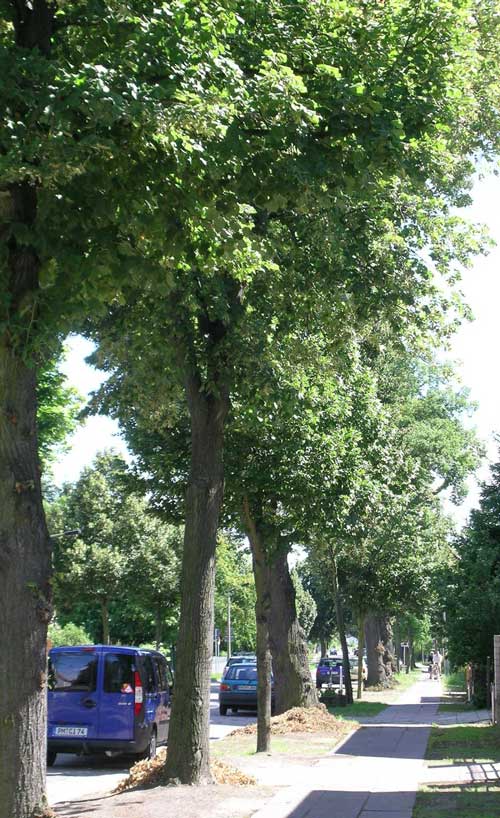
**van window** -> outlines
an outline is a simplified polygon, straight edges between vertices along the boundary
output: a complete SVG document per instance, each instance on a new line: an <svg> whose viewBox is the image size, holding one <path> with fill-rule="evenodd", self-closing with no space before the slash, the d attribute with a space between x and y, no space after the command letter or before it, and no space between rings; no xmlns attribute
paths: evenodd
<svg viewBox="0 0 500 818"><path fill-rule="evenodd" d="M61 652L53 653L49 659L48 687L50 691L81 692L92 692L96 690L97 665L97 658L94 652Z"/></svg>
<svg viewBox="0 0 500 818"><path fill-rule="evenodd" d="M160 690L168 690L167 671L167 664L164 659L160 659L157 655L153 659L156 668L156 672L160 681Z"/></svg>
<svg viewBox="0 0 500 818"><path fill-rule="evenodd" d="M142 657L143 666L144 684L144 688L146 693L152 693L156 692L156 681L155 677L153 664L151 656L146 655Z"/></svg>
<svg viewBox="0 0 500 818"><path fill-rule="evenodd" d="M134 671L133 656L129 654L123 654L119 653L115 654L105 654L104 681L104 692L111 693L132 693L134 689Z"/></svg>

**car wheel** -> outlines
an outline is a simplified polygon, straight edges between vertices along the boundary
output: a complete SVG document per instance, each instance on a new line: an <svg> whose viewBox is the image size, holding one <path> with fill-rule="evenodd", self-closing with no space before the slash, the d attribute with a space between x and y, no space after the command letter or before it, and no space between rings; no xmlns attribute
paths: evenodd
<svg viewBox="0 0 500 818"><path fill-rule="evenodd" d="M54 764L57 756L57 752L52 750L48 750L47 753L47 766L51 768Z"/></svg>
<svg viewBox="0 0 500 818"><path fill-rule="evenodd" d="M227 714L227 706L225 705L220 704L219 707L219 714L222 716L226 716Z"/></svg>
<svg viewBox="0 0 500 818"><path fill-rule="evenodd" d="M233 714L239 713L238 712L238 707L232 707L231 709Z"/></svg>

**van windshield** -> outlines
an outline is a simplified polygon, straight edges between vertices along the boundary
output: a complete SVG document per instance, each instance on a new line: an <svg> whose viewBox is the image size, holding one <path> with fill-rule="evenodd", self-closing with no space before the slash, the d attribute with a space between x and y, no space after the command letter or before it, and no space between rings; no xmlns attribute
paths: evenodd
<svg viewBox="0 0 500 818"><path fill-rule="evenodd" d="M49 658L48 689L52 691L79 692L93 692L96 688L97 666L97 658L95 652L84 651L80 652L59 652L51 654Z"/></svg>

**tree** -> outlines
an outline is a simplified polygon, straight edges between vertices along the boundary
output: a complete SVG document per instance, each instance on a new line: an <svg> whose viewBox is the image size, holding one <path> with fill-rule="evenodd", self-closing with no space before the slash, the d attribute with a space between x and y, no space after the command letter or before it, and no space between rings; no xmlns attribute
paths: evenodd
<svg viewBox="0 0 500 818"><path fill-rule="evenodd" d="M315 602L317 613L309 635L310 639L320 643L321 656L326 656L329 644L336 632L336 621L334 605L331 598L331 589L329 579L322 567L315 562L312 553L298 566L298 571L303 583Z"/></svg>
<svg viewBox="0 0 500 818"><path fill-rule="evenodd" d="M39 455L43 472L47 471L56 456L64 450L68 438L77 426L79 413L82 407L82 401L75 389L67 386L64 376L59 367L57 362L52 361L40 371L37 387L37 426L39 442Z"/></svg>
<svg viewBox="0 0 500 818"><path fill-rule="evenodd" d="M296 568L291 571L291 576L295 591L296 597L297 615L300 625L304 632L306 638L309 638L310 633L317 616L317 605L312 595L303 585L300 574Z"/></svg>
<svg viewBox="0 0 500 818"><path fill-rule="evenodd" d="M71 543L63 539L57 541L56 555L55 594L56 605L74 615L74 600L79 607L83 601L100 610L101 618L100 637L105 644L110 642L110 612L123 595L123 589L127 588L127 602L141 607L155 623L155 641L161 644L163 622L166 614L177 606L180 539L179 531L160 522L148 513L146 501L130 493L127 483L127 468L124 459L111 452L99 454L92 467L86 468L74 486L66 486L59 501L59 514L63 528L79 528L80 536ZM143 633L141 642L147 641L148 633Z"/></svg>
<svg viewBox="0 0 500 818"><path fill-rule="evenodd" d="M120 283L132 275L131 259L140 257L133 236L135 226L140 233L138 210L147 211L147 192L140 169L156 152L158 102L152 88L138 100L136 77L145 75L144 58L152 24L146 3L112 4L49 3L44 0L2 0L0 30L1 108L5 115L0 136L0 311L0 503L2 510L1 562L9 568L0 576L0 644L11 673L3 686L0 704L0 802L7 818L28 818L45 808L46 664L46 633L51 614L51 543L43 514L36 421L37 380L58 350L60 338L77 325L84 315L102 310L104 305L120 295ZM156 61L150 61L150 75L157 71ZM182 146L171 151L182 155Z"/></svg>
<svg viewBox="0 0 500 818"><path fill-rule="evenodd" d="M444 609L446 613L446 623L440 622L439 626L448 641L449 656L453 665L458 666L471 662L484 666L493 649L493 636L499 632L500 612L500 566L499 553L500 531L499 525L500 495L500 465L496 462L491 468L491 478L482 484L479 507L473 510L465 527L453 542L450 563L444 566L435 579L436 607L440 619Z"/></svg>
<svg viewBox="0 0 500 818"><path fill-rule="evenodd" d="M89 636L84 629L72 623L68 623L61 627L57 622L53 622L49 625L48 632L48 640L50 645L54 647L73 645L75 646L89 644L91 641Z"/></svg>
<svg viewBox="0 0 500 818"><path fill-rule="evenodd" d="M174 390L183 389L190 417L191 465L187 491L178 678L182 681L172 711L172 749L167 758L167 776L189 783L208 779L208 695L216 534L222 497L224 430L235 382L247 373L272 336L287 330L291 317L325 324L338 344L358 321L385 313L395 330L410 322L440 328L441 301L420 250L425 246L445 279L477 244L448 209L464 202L472 168L470 158L480 148L489 155L497 141L495 58L483 45L497 26L492 10L470 2L466 10L425 2L418 14L401 2L336 5L326 0L319 4L244 4L237 22L218 19L218 62L205 68L212 96L226 83L213 109L224 111L212 131L198 127L190 142L194 160L185 173L204 204L193 198L182 202L173 220L160 172L150 182L151 219L141 244L152 265L156 264L159 286L143 297L130 289L131 311L115 309L101 328L102 360L136 378L141 367ZM298 246L294 265L287 266L290 245ZM140 347L143 356L138 367L133 352ZM181 99L192 102L192 88ZM205 623L193 631L192 621Z"/></svg>
<svg viewBox="0 0 500 818"><path fill-rule="evenodd" d="M255 589L250 559L244 544L232 535L221 534L218 540L216 556L217 565L216 576L215 603L215 625L219 630L223 642L227 642L228 614L228 600L230 598L232 647L234 651L238 650L255 651Z"/></svg>

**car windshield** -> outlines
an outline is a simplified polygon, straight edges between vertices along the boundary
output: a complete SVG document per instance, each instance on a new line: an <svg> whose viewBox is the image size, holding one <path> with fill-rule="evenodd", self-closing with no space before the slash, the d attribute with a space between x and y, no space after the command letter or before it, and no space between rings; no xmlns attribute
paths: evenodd
<svg viewBox="0 0 500 818"><path fill-rule="evenodd" d="M231 667L228 671L226 675L226 679L232 680L236 680L257 681L257 670L256 666L252 665L240 666L236 665Z"/></svg>
<svg viewBox="0 0 500 818"><path fill-rule="evenodd" d="M342 661L335 659L321 659L319 665L319 666L324 667L330 667L334 668L340 665Z"/></svg>

